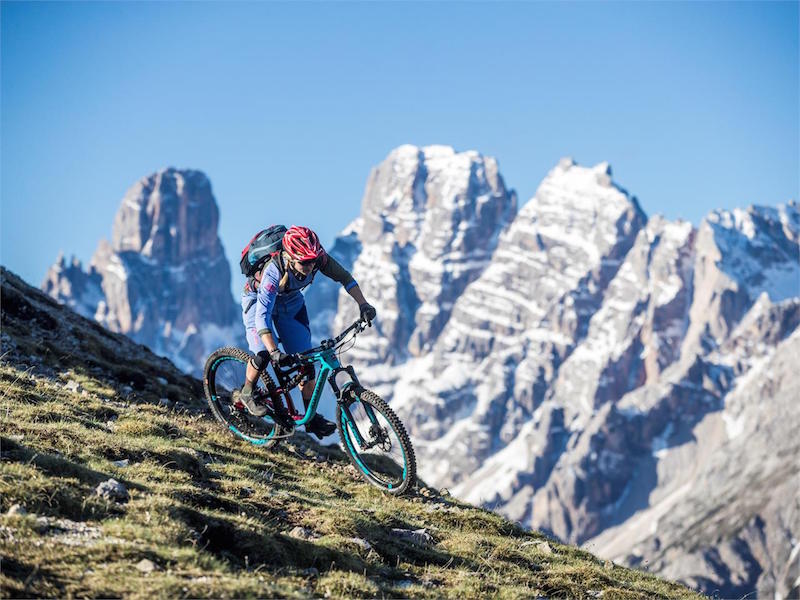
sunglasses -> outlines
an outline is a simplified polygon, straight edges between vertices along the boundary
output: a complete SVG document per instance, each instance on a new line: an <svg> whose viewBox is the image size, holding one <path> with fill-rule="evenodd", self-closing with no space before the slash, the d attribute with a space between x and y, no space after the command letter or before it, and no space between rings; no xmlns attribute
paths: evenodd
<svg viewBox="0 0 800 600"><path fill-rule="evenodd" d="M315 259L310 259L299 261L295 261L295 264L296 263L303 266L309 266L313 265L317 262L317 258L313 258Z"/></svg>

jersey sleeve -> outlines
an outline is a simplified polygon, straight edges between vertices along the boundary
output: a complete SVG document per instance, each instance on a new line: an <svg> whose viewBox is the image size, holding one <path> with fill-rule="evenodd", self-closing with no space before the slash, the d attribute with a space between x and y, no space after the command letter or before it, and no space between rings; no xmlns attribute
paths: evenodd
<svg viewBox="0 0 800 600"><path fill-rule="evenodd" d="M280 274L278 269L274 262L270 262L264 272L258 292L256 308L255 323L258 335L269 331L269 325L277 296L279 291Z"/></svg>
<svg viewBox="0 0 800 600"><path fill-rule="evenodd" d="M324 263L320 270L327 277L341 284L345 289L347 291L358 285L356 281L353 277L350 272L346 270L343 266L330 255L327 255L327 259Z"/></svg>

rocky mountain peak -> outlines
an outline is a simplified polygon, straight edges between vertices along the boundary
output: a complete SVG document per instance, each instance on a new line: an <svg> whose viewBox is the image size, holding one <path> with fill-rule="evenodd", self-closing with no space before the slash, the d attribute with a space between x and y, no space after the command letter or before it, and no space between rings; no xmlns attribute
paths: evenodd
<svg viewBox="0 0 800 600"><path fill-rule="evenodd" d="M103 297L102 286L102 279L93 266L90 266L88 272L84 271L81 261L74 256L67 262L63 251L61 251L54 265L49 269L41 286L42 290L53 298L85 316L94 316L97 306Z"/></svg>
<svg viewBox="0 0 800 600"><path fill-rule="evenodd" d="M230 269L217 233L219 214L208 177L200 171L167 168L142 179L129 189L123 198L113 224L111 241L101 240L86 273L78 262L66 267L62 256L50 269L41 288L57 300L67 304L85 316L95 319L112 331L123 333L174 361L176 365L188 372L200 373L205 355L217 346L238 341L241 326L238 310L230 294Z"/></svg>
<svg viewBox="0 0 800 600"><path fill-rule="evenodd" d="M614 206L627 205L644 216L636 198L629 195L627 191L612 180L613 169L608 162L602 162L592 167L581 166L571 158L564 158L547 174L532 201L540 203L545 200L555 203L561 203L562 208L568 207L583 211L596 211L599 206L610 200ZM604 192L601 188L608 188L608 192ZM567 207L563 202L569 202ZM558 193L563 191L563 196Z"/></svg>
<svg viewBox="0 0 800 600"><path fill-rule="evenodd" d="M800 295L800 246L798 239L800 228L800 215L795 201L776 207L752 206L747 209L719 210L711 212L701 223L697 235L693 311L690 316L692 324L684 342L684 353L691 353L693 346L714 347L723 341L760 295L765 291L773 303Z"/></svg>
<svg viewBox="0 0 800 600"><path fill-rule="evenodd" d="M516 196L505 188L496 160L473 151L459 152L448 146L429 146L421 148L410 145L404 145L392 151L383 162L372 170L362 204L362 238L364 242L374 242L390 237L402 248L409 244L424 251L429 258L439 258L445 250L456 251L470 245L473 241L464 235L470 220L484 221L506 217L516 211ZM442 237L442 229L456 228L449 240Z"/></svg>
<svg viewBox="0 0 800 600"><path fill-rule="evenodd" d="M800 214L796 203L789 203L779 207L751 206L747 209L721 210L712 212L704 222L704 226L713 237L713 242L719 251L722 260L717 265L727 277L747 288L749 299L753 302L762 291L766 291L772 301L778 301L800 294L800 247L797 242L800 231Z"/></svg>
<svg viewBox="0 0 800 600"><path fill-rule="evenodd" d="M219 242L217 235L218 211L208 178L200 171L189 170L181 171L169 167L137 182L126 194L114 221L111 245L115 252L134 252L163 264L177 265L199 255L218 254Z"/></svg>
<svg viewBox="0 0 800 600"><path fill-rule="evenodd" d="M506 188L496 160L474 151L458 152L447 146L418 147L406 145L395 149L370 174L363 199L361 217L351 231L359 239L346 242L344 236L337 241L338 247L364 247L352 266L354 275L383 315L380 326L383 337L374 347L363 350L375 362L392 362L409 353L415 355L427 348L447 321L453 301L490 261L500 235L517 213L516 193ZM340 314L334 328L354 316L349 302L345 301L346 310ZM321 288L310 297L310 301L329 296ZM312 306L312 313L325 308Z"/></svg>

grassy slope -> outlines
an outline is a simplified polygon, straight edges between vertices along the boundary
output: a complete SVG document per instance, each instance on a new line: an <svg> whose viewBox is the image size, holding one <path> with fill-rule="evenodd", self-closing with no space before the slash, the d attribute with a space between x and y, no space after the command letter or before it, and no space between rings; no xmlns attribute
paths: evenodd
<svg viewBox="0 0 800 600"><path fill-rule="evenodd" d="M240 442L198 409L199 383L181 375L170 364L120 336L111 335L53 304L6 271L3 275L3 357L0 363L0 413L3 419L0 470L0 550L3 559L0 580L3 596L208 596L459 597L598 597L609 598L696 597L687 588L600 560L586 552L557 543L522 529L499 516L427 490L405 498L390 498L360 480L336 447L320 447L301 434L271 452ZM92 494L95 486L112 476L129 487L130 500L120 505ZM425 529L434 537L431 545L419 546L394 538L391 528ZM316 540L300 540L287 534L298 524L315 532ZM28 510L28 516L8 516L7 509L18 502ZM156 404L162 396L180 402L174 410ZM157 568L147 574L135 567L144 558ZM67 381L77 381L84 391L64 388ZM127 458L127 467L113 464Z"/></svg>

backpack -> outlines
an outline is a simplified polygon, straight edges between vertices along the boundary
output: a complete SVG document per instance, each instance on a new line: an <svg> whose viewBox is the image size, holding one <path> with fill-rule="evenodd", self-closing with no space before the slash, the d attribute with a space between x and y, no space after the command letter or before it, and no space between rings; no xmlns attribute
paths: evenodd
<svg viewBox="0 0 800 600"><path fill-rule="evenodd" d="M259 232L251 239L247 246L242 250L240 262L241 273L249 278L253 277L274 255L282 249L282 239L287 229L284 225L273 225Z"/></svg>

